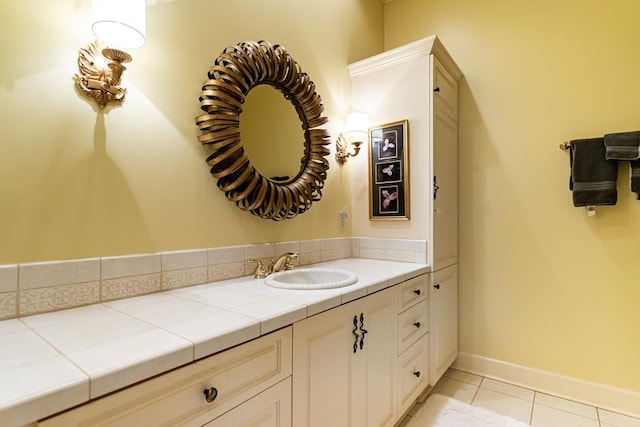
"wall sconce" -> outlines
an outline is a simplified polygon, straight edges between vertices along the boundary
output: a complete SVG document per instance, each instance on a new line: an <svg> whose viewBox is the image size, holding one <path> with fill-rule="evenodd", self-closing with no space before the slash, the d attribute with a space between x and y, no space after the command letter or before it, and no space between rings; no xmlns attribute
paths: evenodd
<svg viewBox="0 0 640 427"><path fill-rule="evenodd" d="M122 103L126 94L126 89L119 86L121 82L122 74L126 69L123 63L131 62L132 56L118 48L136 48L144 45L146 34L146 8L144 0L92 0L92 30L98 39L84 48L80 48L78 59L79 74L74 75L76 86L86 95L94 98L100 108L104 108L108 102Z"/></svg>
<svg viewBox="0 0 640 427"><path fill-rule="evenodd" d="M344 133L341 132L336 142L336 160L342 165L344 164L349 156L355 157L359 152L361 144L367 140L368 124L368 117L367 113L361 112L352 112L347 115L346 125ZM353 147L350 153L349 151L349 146Z"/></svg>

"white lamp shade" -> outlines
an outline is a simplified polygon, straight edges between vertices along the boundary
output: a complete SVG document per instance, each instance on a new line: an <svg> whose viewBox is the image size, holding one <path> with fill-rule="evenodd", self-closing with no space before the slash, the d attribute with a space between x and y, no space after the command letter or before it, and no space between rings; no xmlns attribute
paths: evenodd
<svg viewBox="0 0 640 427"><path fill-rule="evenodd" d="M146 36L146 8L144 0L92 0L92 32L99 38L106 42L109 47L120 48L136 48L144 45Z"/></svg>
<svg viewBox="0 0 640 427"><path fill-rule="evenodd" d="M366 135L368 128L368 114L364 112L350 112L347 116L345 132L350 135L359 136Z"/></svg>

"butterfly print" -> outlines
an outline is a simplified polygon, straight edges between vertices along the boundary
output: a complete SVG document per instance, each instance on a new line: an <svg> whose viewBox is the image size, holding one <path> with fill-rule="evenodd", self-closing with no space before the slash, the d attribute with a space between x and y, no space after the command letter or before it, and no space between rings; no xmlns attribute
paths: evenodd
<svg viewBox="0 0 640 427"><path fill-rule="evenodd" d="M392 164L387 167L382 169L382 172L387 174L388 176L392 176L393 172L392 173L394 165Z"/></svg>
<svg viewBox="0 0 640 427"><path fill-rule="evenodd" d="M384 152L391 148L394 148L395 146L395 144L390 142L388 138L387 137L384 141L384 144L382 150Z"/></svg>
<svg viewBox="0 0 640 427"><path fill-rule="evenodd" d="M391 201L395 200L398 196L397 192L394 192L390 194L387 190L382 190L382 194L384 198L383 203L383 208L388 208Z"/></svg>

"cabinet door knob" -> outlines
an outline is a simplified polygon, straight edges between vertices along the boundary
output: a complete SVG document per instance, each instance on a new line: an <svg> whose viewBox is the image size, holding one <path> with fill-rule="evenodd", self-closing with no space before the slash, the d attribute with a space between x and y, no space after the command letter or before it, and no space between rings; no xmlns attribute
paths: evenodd
<svg viewBox="0 0 640 427"><path fill-rule="evenodd" d="M414 322L414 326L417 328L420 328L421 324L418 320L417 322Z"/></svg>
<svg viewBox="0 0 640 427"><path fill-rule="evenodd" d="M440 92L440 88L441 87L437 86L432 90L435 92Z"/></svg>
<svg viewBox="0 0 640 427"><path fill-rule="evenodd" d="M420 371L414 371L413 375L414 375L418 378L419 378L421 374Z"/></svg>
<svg viewBox="0 0 640 427"><path fill-rule="evenodd" d="M440 284L435 284L434 287L436 289L440 289Z"/></svg>
<svg viewBox="0 0 640 427"><path fill-rule="evenodd" d="M421 291L420 289L416 289L412 292L414 292L414 294L419 295L417 296L421 295Z"/></svg>
<svg viewBox="0 0 640 427"><path fill-rule="evenodd" d="M212 402L217 398L218 392L216 388L214 387L210 387L212 388L206 389L204 390L204 394L207 402L211 403Z"/></svg>

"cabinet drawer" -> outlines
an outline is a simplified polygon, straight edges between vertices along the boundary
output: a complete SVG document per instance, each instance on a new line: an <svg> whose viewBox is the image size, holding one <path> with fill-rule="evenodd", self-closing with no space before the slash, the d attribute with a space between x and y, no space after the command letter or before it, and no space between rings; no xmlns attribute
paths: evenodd
<svg viewBox="0 0 640 427"><path fill-rule="evenodd" d="M267 427L291 427L291 376L276 385L266 390L212 421L206 424L206 427L252 426Z"/></svg>
<svg viewBox="0 0 640 427"><path fill-rule="evenodd" d="M422 275L408 280L398 285L398 313L400 313L419 302L425 300L428 296L427 275Z"/></svg>
<svg viewBox="0 0 640 427"><path fill-rule="evenodd" d="M399 315L398 324L398 354L402 354L405 350L415 342L429 330L429 323L430 319L429 312L429 306L428 301L425 300L408 309Z"/></svg>
<svg viewBox="0 0 640 427"><path fill-rule="evenodd" d="M137 426L201 425L215 418L291 375L292 331L289 327L233 348L105 397L41 422L40 426ZM206 402L204 389L216 388L217 396L212 402Z"/></svg>
<svg viewBox="0 0 640 427"><path fill-rule="evenodd" d="M416 399L426 388L429 384L429 334L426 334L404 352L397 360L398 396L398 415L401 416L407 411Z"/></svg>

